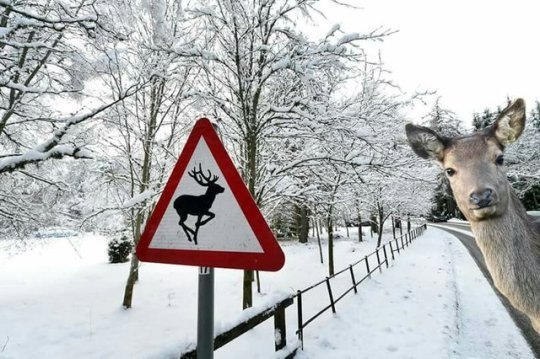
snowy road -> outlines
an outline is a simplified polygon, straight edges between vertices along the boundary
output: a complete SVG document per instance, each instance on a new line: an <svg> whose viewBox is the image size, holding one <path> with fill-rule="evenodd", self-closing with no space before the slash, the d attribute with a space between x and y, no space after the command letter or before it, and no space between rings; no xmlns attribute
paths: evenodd
<svg viewBox="0 0 540 359"><path fill-rule="evenodd" d="M336 318L328 318L307 329L305 333L304 352L299 353L300 358L504 358L534 358L533 354L510 317L461 243L454 237L443 231L432 228L396 259L394 266L364 285L358 295L349 297L343 305L338 306Z"/></svg>
<svg viewBox="0 0 540 359"><path fill-rule="evenodd" d="M485 263L483 255L477 245L468 223L454 222L437 224L430 225L442 229L457 237L467 249L488 282L498 296L501 302L506 308L508 312L520 330L525 339L534 352L536 357L540 359L540 336L532 326L528 317L513 307L509 301L494 285L493 281Z"/></svg>

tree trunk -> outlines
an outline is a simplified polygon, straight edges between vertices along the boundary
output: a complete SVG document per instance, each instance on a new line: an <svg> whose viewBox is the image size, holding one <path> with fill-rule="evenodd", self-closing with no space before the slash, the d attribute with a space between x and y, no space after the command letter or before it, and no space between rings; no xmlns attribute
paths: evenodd
<svg viewBox="0 0 540 359"><path fill-rule="evenodd" d="M126 283L123 300L123 306L126 310L132 307L132 298L135 284L138 280L139 276L138 275L139 261L135 253L132 253L132 255L129 274ZM134 248L136 247L140 239L141 232L142 226L144 219L143 213L139 211L136 216L134 230L135 231L134 236Z"/></svg>
<svg viewBox="0 0 540 359"><path fill-rule="evenodd" d="M395 223L395 218L392 216L391 220L392 224L393 238L396 239Z"/></svg>
<svg viewBox="0 0 540 359"><path fill-rule="evenodd" d="M156 133L157 120L159 111L159 102L163 95L163 89L165 82L162 80L154 80L150 90L150 99L149 120L143 142L143 147L144 153L143 160L143 164L140 177L139 194L146 191L150 182L152 162L153 144L155 139ZM134 286L138 278L138 267L139 261L134 252L131 262L130 270L126 284L124 295L123 304L124 308L131 308ZM134 248L137 246L142 232L143 223L145 219L145 212L139 211L135 217L134 232Z"/></svg>
<svg viewBox="0 0 540 359"><path fill-rule="evenodd" d="M373 233L377 234L378 232L377 216L373 213L370 216L370 231L372 239L373 237Z"/></svg>
<svg viewBox="0 0 540 359"><path fill-rule="evenodd" d="M259 271L256 271L255 273L257 289L257 293L261 294L261 289L260 280Z"/></svg>
<svg viewBox="0 0 540 359"><path fill-rule="evenodd" d="M334 266L333 245L333 222L331 218L328 218L327 226L328 236L328 247L329 267L329 274L330 276L334 275Z"/></svg>
<svg viewBox="0 0 540 359"><path fill-rule="evenodd" d="M138 279L138 266L139 262L137 256L133 253L130 266L130 270L126 284L124 294L123 302L123 306L126 310L132 307L132 299L134 287L135 284Z"/></svg>
<svg viewBox="0 0 540 359"><path fill-rule="evenodd" d="M378 219L378 232L377 247L380 247L382 243L383 228L384 220L385 222L384 213L384 208L379 204L381 203L377 203Z"/></svg>
<svg viewBox="0 0 540 359"><path fill-rule="evenodd" d="M258 151L257 136L255 132L255 118L253 118L254 114L253 113L249 119L248 132L245 139L247 154L247 179L248 189L253 197L253 198L257 198L255 191L257 171L257 153ZM253 306L253 302L252 283L254 279L254 275L252 270L245 270L243 278L243 300L242 307L244 310Z"/></svg>
<svg viewBox="0 0 540 359"><path fill-rule="evenodd" d="M382 242L382 231L383 230L379 231L377 241L377 246L376 246L377 248L381 246Z"/></svg>
<svg viewBox="0 0 540 359"><path fill-rule="evenodd" d="M316 230L316 234L318 242L319 251L320 255L320 260L322 265L324 263L323 258L323 253L321 241L319 230L318 220L314 219L314 227Z"/></svg>
<svg viewBox="0 0 540 359"><path fill-rule="evenodd" d="M358 214L358 234L359 242L361 242L363 241L362 224L362 219L360 214Z"/></svg>
<svg viewBox="0 0 540 359"><path fill-rule="evenodd" d="M307 243L309 235L309 209L305 206L301 206L295 205L295 222L297 235L300 243Z"/></svg>

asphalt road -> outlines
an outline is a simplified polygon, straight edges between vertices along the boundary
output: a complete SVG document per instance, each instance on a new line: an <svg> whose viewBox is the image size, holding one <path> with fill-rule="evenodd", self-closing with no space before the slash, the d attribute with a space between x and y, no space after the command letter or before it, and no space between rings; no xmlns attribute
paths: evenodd
<svg viewBox="0 0 540 359"><path fill-rule="evenodd" d="M537 359L540 359L540 336L532 327L528 318L522 313L513 307L507 299L499 291L494 285L492 278L487 268L482 254L476 243L468 224L464 223L429 223L430 226L444 230L450 233L459 239L467 249L473 258L483 274L512 318L531 348Z"/></svg>

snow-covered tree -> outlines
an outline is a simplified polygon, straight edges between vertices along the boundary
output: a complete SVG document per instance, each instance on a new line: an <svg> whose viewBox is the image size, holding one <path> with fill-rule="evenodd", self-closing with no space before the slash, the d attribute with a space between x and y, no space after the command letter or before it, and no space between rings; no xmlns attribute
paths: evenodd
<svg viewBox="0 0 540 359"><path fill-rule="evenodd" d="M221 120L224 134L235 151L235 157L244 179L257 202L264 207L272 193L266 189L277 187L270 164L272 157L281 155L265 143L265 139L286 127L301 128L307 132L310 128L304 122L310 118L306 110L325 84L320 80L327 72L346 72L351 65L365 61L365 55L360 49L352 46L363 40L378 39L384 36L385 32L375 32L363 35L357 34L342 34L336 26L320 42L311 42L297 28L295 19L313 13L318 0L237 1L227 0L213 0L203 2L188 12L204 32L189 50L170 48L179 55L190 57L198 68L202 70L204 82L198 89L198 94L208 113ZM245 271L243 308L252 306L251 286L252 271Z"/></svg>
<svg viewBox="0 0 540 359"><path fill-rule="evenodd" d="M455 115L451 110L444 108L441 104L441 99L438 97L431 111L426 117L427 125L441 135L449 137L453 137L465 133L463 124ZM445 175L439 172L437 179L437 185L434 190L431 209L431 213L435 215L444 215L459 216L459 210L453 196L447 179ZM477 120L474 125L478 126L489 122L491 114L488 112L484 112L484 115Z"/></svg>
<svg viewBox="0 0 540 359"><path fill-rule="evenodd" d="M88 48L96 37L110 36L102 27L95 1L79 0L68 0L56 1L35 0L31 1L0 1L0 196L2 203L0 211L1 227L16 230L23 233L35 227L54 222L54 216L58 206L40 200L41 195L46 192L56 198L70 192L67 180L55 176L63 173L62 165L45 163L48 159L76 158L89 158L93 156L87 147L93 141L88 122L102 115L116 101L101 101L93 97L93 90L88 81L94 74L93 57ZM132 88L126 85L125 90L118 98L124 98L133 92Z"/></svg>
<svg viewBox="0 0 540 359"><path fill-rule="evenodd" d="M108 119L102 123L103 134L100 143L104 145L100 156L110 170L102 172L109 191L114 188L114 196L107 207L99 209L92 216L100 219L99 213L110 215L111 211L123 215L125 229L129 229L133 242L137 244L157 195L161 190L180 151L182 143L195 119L189 105L190 92L193 85L193 68L188 66L184 58L163 49L173 47L179 50L193 35L185 25L182 4L176 1L156 0L150 1L126 0L109 4L107 11L109 26L117 35L118 41L111 43L103 42L96 45L101 51L101 68L107 75L108 80L102 85L118 99L124 91L123 85L135 82L143 85L135 94L108 111ZM138 259L133 255L124 294L123 307L131 308L134 285L138 278Z"/></svg>
<svg viewBox="0 0 540 359"><path fill-rule="evenodd" d="M505 162L507 166L507 173L512 185L519 195L527 209L532 210L536 210L540 208L540 148L539 105L538 102L533 107L528 117L525 129L522 135L518 141L507 148L505 156Z"/></svg>

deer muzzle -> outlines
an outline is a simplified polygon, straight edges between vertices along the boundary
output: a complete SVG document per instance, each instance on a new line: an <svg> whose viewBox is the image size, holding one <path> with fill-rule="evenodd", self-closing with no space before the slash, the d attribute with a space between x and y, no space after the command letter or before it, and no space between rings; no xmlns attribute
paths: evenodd
<svg viewBox="0 0 540 359"><path fill-rule="evenodd" d="M473 209L480 209L494 205L494 193L492 189L489 188L478 191L470 193L469 200L470 203L473 207Z"/></svg>

